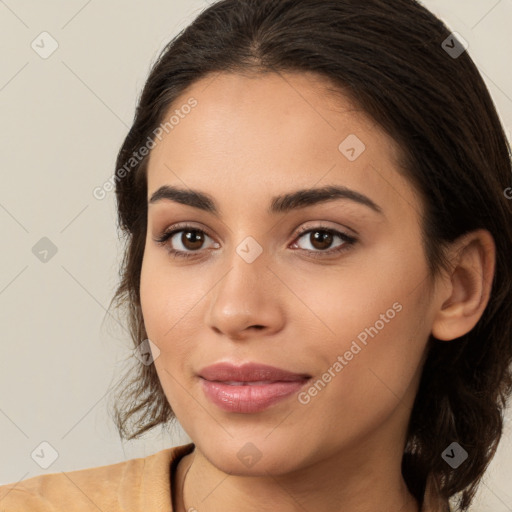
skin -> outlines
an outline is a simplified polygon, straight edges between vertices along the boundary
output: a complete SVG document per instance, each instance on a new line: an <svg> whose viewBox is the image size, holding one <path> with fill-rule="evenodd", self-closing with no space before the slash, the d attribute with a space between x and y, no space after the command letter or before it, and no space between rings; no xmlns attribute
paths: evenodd
<svg viewBox="0 0 512 512"><path fill-rule="evenodd" d="M174 185L209 193L218 205L221 217L166 199L148 205L148 228L141 277L141 304L148 337L161 351L154 363L164 392L181 425L195 444L195 450L179 462L172 502L176 511L218 512L227 510L292 512L299 511L334 512L419 511L418 503L407 490L400 468L406 429L418 385L429 334L447 342L473 329L488 303L496 250L490 233L479 229L453 245L453 269L431 284L421 243L419 217L424 206L408 181L396 169L397 148L393 140L343 96L329 95L321 78L306 74L262 74L251 78L235 74L210 75L192 85L174 104L170 112L194 96L199 103L151 152L148 170L148 199L161 185ZM308 404L300 403L295 394L259 413L239 414L222 411L205 397L197 373L201 368L219 361L243 362L255 361L320 378L366 327L372 326L396 302L403 307ZM384 216L345 198L273 216L266 213L271 197L298 189L341 184L368 196L383 209ZM309 233L297 236L298 227L315 228L321 224L357 237L357 242L345 251L313 259L307 250L320 254L344 243L336 236L322 248ZM153 240L178 221L206 231L203 244L190 244L178 233L166 248ZM337 147L350 134L355 134L367 147L355 161L349 161ZM264 251L250 264L240 257L235 248L249 235L255 239ZM249 442L255 445L262 458L249 468L236 455ZM172 257L167 250L173 248L198 254L190 259ZM183 495L180 491L188 468Z"/></svg>

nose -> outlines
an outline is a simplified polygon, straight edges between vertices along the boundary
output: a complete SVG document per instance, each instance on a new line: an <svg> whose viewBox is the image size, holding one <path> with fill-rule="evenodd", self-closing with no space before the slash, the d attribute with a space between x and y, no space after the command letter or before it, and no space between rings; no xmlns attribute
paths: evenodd
<svg viewBox="0 0 512 512"><path fill-rule="evenodd" d="M218 334L222 334L231 339L241 341L250 337L274 334L283 328L285 317L283 304L281 299L284 286L274 273L267 265L268 262L262 253L255 261L248 263L235 252L234 257L230 260L231 266L220 279L209 295L210 302L206 315L206 324Z"/></svg>

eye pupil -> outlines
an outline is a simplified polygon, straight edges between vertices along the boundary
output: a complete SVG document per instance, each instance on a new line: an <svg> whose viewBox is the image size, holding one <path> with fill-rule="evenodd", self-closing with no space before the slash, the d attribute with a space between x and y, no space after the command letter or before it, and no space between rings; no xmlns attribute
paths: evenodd
<svg viewBox="0 0 512 512"><path fill-rule="evenodd" d="M311 233L313 237L312 245L318 249L324 249L329 247L332 243L332 234L324 231L318 231L318 230ZM316 245L320 242L320 246Z"/></svg>
<svg viewBox="0 0 512 512"><path fill-rule="evenodd" d="M194 231L190 230L188 231L184 231L182 237L182 243L186 248L191 250L200 248L203 242L203 235L198 231ZM192 246L189 245L192 244Z"/></svg>

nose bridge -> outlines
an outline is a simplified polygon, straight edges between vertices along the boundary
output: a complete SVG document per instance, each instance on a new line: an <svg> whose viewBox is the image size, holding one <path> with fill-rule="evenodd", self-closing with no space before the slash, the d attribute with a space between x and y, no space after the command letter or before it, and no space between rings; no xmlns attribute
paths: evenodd
<svg viewBox="0 0 512 512"><path fill-rule="evenodd" d="M223 285L229 288L233 287L232 292L237 293L246 293L242 283L246 283L248 287L252 288L254 293L259 291L253 287L261 281L267 279L267 275L270 271L266 266L271 264L269 257L269 253L268 248L264 248L264 233L255 234L253 230L244 229L240 226L239 230L232 229L232 236L233 244L230 251L223 256L230 268L228 274L224 277L227 282ZM266 283L260 282L260 288L264 287ZM236 242L237 237L240 241ZM264 293L264 289L260 290Z"/></svg>
<svg viewBox="0 0 512 512"><path fill-rule="evenodd" d="M236 303L251 309L267 294L266 288L269 284L268 280L270 272L267 266L269 263L267 255L263 250L263 247L256 242L252 237L248 237L236 246L228 262L230 267L227 273L219 283L216 296L217 300L221 300L226 301L226 304Z"/></svg>
<svg viewBox="0 0 512 512"><path fill-rule="evenodd" d="M242 240L234 249L231 255L226 261L229 267L212 291L207 322L211 327L231 336L235 336L246 328L254 326L264 327L268 330L274 330L281 326L283 309L279 303L279 295L275 293L275 277L267 266L270 264L268 255L260 244L253 238L249 236Z"/></svg>

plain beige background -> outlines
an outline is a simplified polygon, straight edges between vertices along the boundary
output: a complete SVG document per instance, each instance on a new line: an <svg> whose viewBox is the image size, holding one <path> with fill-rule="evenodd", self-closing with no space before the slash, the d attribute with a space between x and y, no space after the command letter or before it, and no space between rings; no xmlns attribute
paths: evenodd
<svg viewBox="0 0 512 512"><path fill-rule="evenodd" d="M41 474L99 466L149 454L190 440L179 427L170 438L156 432L137 441L122 444L107 414L107 396L131 354L131 344L122 326L104 316L116 284L121 245L117 238L114 193L110 191L102 201L95 198L92 192L113 174L116 154L132 122L136 102L150 67L162 47L210 3L203 0L100 1L96 0L48 1L0 0L0 48L1 164L0 223L3 239L0 254L0 311L3 340L0 355L0 484L14 482ZM512 124L512 71L510 65L511 45L512 0L425 0L423 4L464 37L493 97L510 138ZM483 482L473 511L503 512L512 510L512 443L511 436L512 414L509 409L504 438ZM32 250L46 236L57 251L42 262ZM46 464L56 457L46 469L37 464L31 454L40 453L45 452ZM51 43L59 46L47 59L40 55L51 50Z"/></svg>

